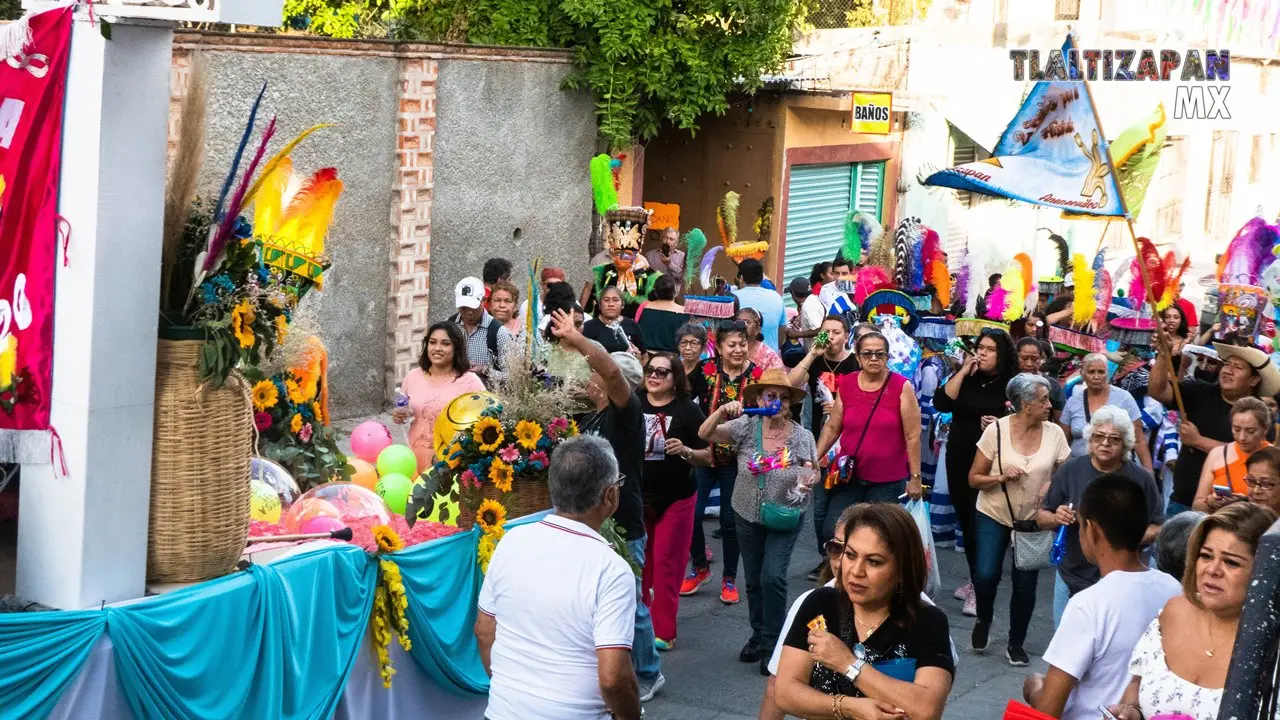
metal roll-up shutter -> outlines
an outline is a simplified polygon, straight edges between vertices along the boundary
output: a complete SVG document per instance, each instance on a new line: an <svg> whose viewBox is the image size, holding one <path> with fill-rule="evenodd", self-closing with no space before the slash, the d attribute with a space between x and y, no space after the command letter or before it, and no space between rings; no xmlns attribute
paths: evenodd
<svg viewBox="0 0 1280 720"><path fill-rule="evenodd" d="M882 220L884 162L824 165L792 166L789 185L782 285L798 276L808 276L815 263L834 260L842 244L845 220L851 206Z"/></svg>

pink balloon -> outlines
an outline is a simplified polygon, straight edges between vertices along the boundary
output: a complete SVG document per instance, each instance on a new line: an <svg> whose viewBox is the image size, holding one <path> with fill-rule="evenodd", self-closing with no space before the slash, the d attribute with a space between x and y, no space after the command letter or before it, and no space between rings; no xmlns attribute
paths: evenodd
<svg viewBox="0 0 1280 720"><path fill-rule="evenodd" d="M369 463L376 463L379 453L393 443L392 435L384 425L374 420L369 420L357 426L353 431L350 439L353 454Z"/></svg>
<svg viewBox="0 0 1280 720"><path fill-rule="evenodd" d="M300 533L308 534L321 533L327 533L343 529L346 525L340 520L336 518L325 516L316 516L302 523L299 529Z"/></svg>

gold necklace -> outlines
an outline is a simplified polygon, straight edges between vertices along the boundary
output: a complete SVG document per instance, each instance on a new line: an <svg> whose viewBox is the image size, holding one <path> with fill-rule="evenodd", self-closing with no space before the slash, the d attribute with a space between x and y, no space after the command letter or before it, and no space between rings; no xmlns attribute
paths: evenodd
<svg viewBox="0 0 1280 720"><path fill-rule="evenodd" d="M1205 655L1210 658L1214 658L1217 644L1213 637L1211 625L1208 619L1205 617L1205 626L1209 647L1205 649Z"/></svg>
<svg viewBox="0 0 1280 720"><path fill-rule="evenodd" d="M862 633L862 638L864 641L870 637L889 617L889 612L873 626L868 626L859 621L855 612L854 619L856 624Z"/></svg>

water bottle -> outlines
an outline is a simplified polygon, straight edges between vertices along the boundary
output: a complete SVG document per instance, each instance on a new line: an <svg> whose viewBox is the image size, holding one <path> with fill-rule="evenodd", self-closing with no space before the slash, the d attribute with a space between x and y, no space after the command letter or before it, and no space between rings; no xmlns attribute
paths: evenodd
<svg viewBox="0 0 1280 720"><path fill-rule="evenodd" d="M410 402L410 399L402 390L398 385L395 389L395 408L403 408L409 406Z"/></svg>
<svg viewBox="0 0 1280 720"><path fill-rule="evenodd" d="M1056 566L1061 564L1066 554L1067 532L1069 526L1063 525L1058 528L1050 553L1050 563ZM1068 504L1068 509L1073 509L1073 504Z"/></svg>

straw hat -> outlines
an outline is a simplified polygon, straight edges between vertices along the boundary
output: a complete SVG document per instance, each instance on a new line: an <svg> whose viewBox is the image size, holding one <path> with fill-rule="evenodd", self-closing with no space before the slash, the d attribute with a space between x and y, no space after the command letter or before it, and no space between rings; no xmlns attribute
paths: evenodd
<svg viewBox="0 0 1280 720"><path fill-rule="evenodd" d="M1261 380L1258 386L1258 395L1264 397L1270 397L1280 392L1280 370L1263 351L1253 347L1237 346L1214 342L1213 347L1224 362L1233 356L1238 357L1260 374Z"/></svg>
<svg viewBox="0 0 1280 720"><path fill-rule="evenodd" d="M750 407L755 405L760 394L767 388L773 388L790 393L790 403L801 402L807 393L804 389L792 386L788 381L786 371L779 369L770 369L764 371L758 380L747 386L743 391L742 396L743 404Z"/></svg>

